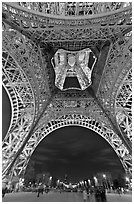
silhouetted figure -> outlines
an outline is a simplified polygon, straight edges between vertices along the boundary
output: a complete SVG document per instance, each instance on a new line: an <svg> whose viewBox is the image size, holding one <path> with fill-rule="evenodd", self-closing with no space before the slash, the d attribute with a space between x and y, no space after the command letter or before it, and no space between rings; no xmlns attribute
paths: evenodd
<svg viewBox="0 0 134 204"><path fill-rule="evenodd" d="M92 202L94 197L93 192L94 192L93 189L90 189L90 202Z"/></svg>
<svg viewBox="0 0 134 204"><path fill-rule="evenodd" d="M7 186L6 182L2 182L2 197L4 197L7 191Z"/></svg>
<svg viewBox="0 0 134 204"><path fill-rule="evenodd" d="M101 202L106 202L106 192L104 187L101 187L100 190Z"/></svg>
<svg viewBox="0 0 134 204"><path fill-rule="evenodd" d="M97 189L96 187L95 192L95 198L96 202L101 202L101 193L98 187Z"/></svg>
<svg viewBox="0 0 134 204"><path fill-rule="evenodd" d="M42 185L39 185L37 191L37 196L38 198L41 192L43 195L43 190L44 190Z"/></svg>
<svg viewBox="0 0 134 204"><path fill-rule="evenodd" d="M2 197L4 197L7 191L7 187L3 188L2 189Z"/></svg>
<svg viewBox="0 0 134 204"><path fill-rule="evenodd" d="M90 197L89 188L86 189L87 193L87 199L90 200Z"/></svg>
<svg viewBox="0 0 134 204"><path fill-rule="evenodd" d="M45 193L48 193L49 192L49 188L50 187L46 186L45 191Z"/></svg>
<svg viewBox="0 0 134 204"><path fill-rule="evenodd" d="M40 191L40 189L38 185L37 192L37 197L39 197Z"/></svg>
<svg viewBox="0 0 134 204"><path fill-rule="evenodd" d="M83 199L85 203L87 200L87 192L84 188L83 193Z"/></svg>
<svg viewBox="0 0 134 204"><path fill-rule="evenodd" d="M121 195L121 189L119 188L118 187L117 192L119 195L120 197Z"/></svg>

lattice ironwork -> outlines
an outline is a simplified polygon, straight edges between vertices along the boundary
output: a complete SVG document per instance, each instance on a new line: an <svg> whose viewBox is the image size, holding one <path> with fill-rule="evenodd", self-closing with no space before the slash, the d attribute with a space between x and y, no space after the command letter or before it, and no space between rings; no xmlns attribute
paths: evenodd
<svg viewBox="0 0 134 204"><path fill-rule="evenodd" d="M9 129L7 134L3 142L3 169L5 170L12 160L15 154L20 147L27 136L27 135L32 124L34 118L35 106L35 102L33 92L30 84L26 76L23 71L18 65L9 53L5 50L3 50L2 62L3 66L3 84L7 91L10 96L10 99L12 107L12 117Z"/></svg>
<svg viewBox="0 0 134 204"><path fill-rule="evenodd" d="M37 11L46 14L48 14L60 16L82 16L89 15L100 14L108 12L117 10L131 5L131 2L20 2L16 4L18 4L21 6L31 10Z"/></svg>
<svg viewBox="0 0 134 204"><path fill-rule="evenodd" d="M130 141L132 142L132 70L130 70L126 76L123 82L121 87L119 89L116 96L115 103L115 109L117 122L122 131L126 134Z"/></svg>
<svg viewBox="0 0 134 204"><path fill-rule="evenodd" d="M40 120L38 125L36 126L35 130L47 123L55 118L59 117L64 113L68 114L66 113L74 114L74 113L82 115L89 116L93 118L98 121L101 116L101 118L102 124L106 124L104 125L112 129L113 128L111 123L109 121L105 114L98 105L96 101L90 96L89 95L86 99L87 95L82 97L82 95L76 94L75 94L73 98L72 95L70 97L66 98L66 92L61 98L61 95L59 94L55 95L54 99L52 100L50 104L47 108L44 114Z"/></svg>
<svg viewBox="0 0 134 204"><path fill-rule="evenodd" d="M132 19L131 3L92 3L68 2L68 7L64 15L52 11L52 5L60 5L60 2L50 3L41 3L48 6L44 14L41 10L40 13L33 10L39 11L39 3L16 3L3 3L3 84L9 95L12 107L12 119L8 133L3 142L3 158L4 168L3 175L5 173L17 153L18 156L9 174L16 175L24 174L27 165L32 154L37 146L45 136L58 128L70 125L79 125L91 129L99 134L111 145L119 157L126 171L131 172L131 155L123 138L127 137L131 143L132 137L131 132L132 128L131 109L132 98L131 87L131 69L132 65L131 60L132 44L131 39ZM84 91L73 90L59 91L53 99L53 93L55 89L53 69L51 63L51 59L59 48L67 50L71 53L77 52L78 50L87 48L94 49L99 57L103 45L108 42L109 48L103 52L109 52L107 59L104 65L103 73L100 74L99 66L96 66L98 76L93 75L93 82L100 77L99 84L95 89L94 84ZM23 143L25 137L28 140L23 150ZM115 131L115 127L121 131L123 135L118 135L118 131ZM73 13L74 5L79 7L75 11L75 16ZM70 59L69 63L73 64L74 57ZM28 134L31 126L32 132ZM18 153L22 147L22 153ZM59 15L58 19L55 15ZM88 5L88 7L82 5Z"/></svg>
<svg viewBox="0 0 134 204"><path fill-rule="evenodd" d="M35 41L41 42L45 42L70 41L82 41L84 38L86 41L105 40L111 39L117 37L121 35L129 29L131 29L131 14L132 16L131 6L128 6L122 9L117 12L110 13L109 15L105 14L101 16L100 15L95 17L87 16L82 17L84 18L67 18L63 17L57 18L53 16L42 15L37 13L31 12L32 11L25 8L12 3L3 3L3 19L11 25L17 29L22 32L23 31L26 35L35 39Z"/></svg>
<svg viewBox="0 0 134 204"><path fill-rule="evenodd" d="M98 87L97 96L101 101L101 102L105 108L106 109L110 111L113 115L115 114L115 110L114 103L117 91L121 85L124 79L131 68L132 66L132 55L131 50L130 48L132 43L131 32L130 32L122 38L117 41L112 45L107 58L106 64L104 68L103 74L101 77L100 86Z"/></svg>
<svg viewBox="0 0 134 204"><path fill-rule="evenodd" d="M91 79L91 74L94 67L95 63L97 59L91 49L88 48L83 50L72 52L74 51L68 51L61 49L60 49L55 53L54 58L51 59L51 62L55 71L56 76L55 79L55 85L61 90L75 89L84 90L90 86L92 82Z"/></svg>
<svg viewBox="0 0 134 204"><path fill-rule="evenodd" d="M88 128L96 132L106 140L112 147L118 156L126 172L131 172L131 156L128 151L124 144L123 144L121 139L110 129L103 124L103 126L101 123L90 117L87 117L83 115L79 114L72 114L66 113L66 115L62 115L53 120L49 121L46 125L42 126L35 131L28 142L20 156L16 162L16 163L13 170L14 175L18 174L24 174L26 167L31 156L37 146L41 141L43 139L49 134L53 131L61 127L72 125L76 125Z"/></svg>
<svg viewBox="0 0 134 204"><path fill-rule="evenodd" d="M48 101L51 95L46 74L44 68L45 68L47 64L43 58L42 62L40 50L39 49L33 42L29 40L23 35L19 33L15 30L10 27L6 24L3 24L3 47L8 50L9 53L12 53L12 55L18 64L17 66L15 63L14 59L10 61L14 64L14 70L16 65L16 70L16 71L12 70L8 78L12 78L12 74L21 72L23 71L19 71L20 65L31 85L31 88L33 92L34 96L34 102L35 114L30 116L34 118L33 124L35 123L36 119ZM13 117L12 125L12 129L10 133L11 136L12 134L12 139L10 136L10 143L14 143L13 142L14 139L17 143L17 138L13 138L14 133L13 124L15 125L18 117L16 108L15 103L18 107L19 105L17 104L21 104L21 97L23 97L26 95L23 89L21 96L14 98L13 103L12 109L13 113L17 117ZM13 160L13 156L12 156L10 160L10 156L8 162L5 160L7 159L9 155L7 157L7 150L5 146L3 149L3 155L5 155L6 159L3 159L5 172L6 170ZM30 122L28 126L27 124L27 131L26 128L21 129L22 135L27 135L30 129L31 124ZM23 144L23 142L18 140L19 145L17 148L17 144L16 142L16 147L15 149L13 144L13 146L9 145L10 147L9 149L13 148L16 153ZM12 90L16 83L11 80L10 85L10 87L8 87L8 93L10 88L10 95L12 91ZM25 121L22 116L21 122L20 120L20 125L26 127ZM9 141L8 140L8 136L6 136L5 138L5 142L8 146ZM14 134L19 135L19 128L17 128L16 133ZM6 83L7 81L6 76L5 78L3 74L3 79ZM17 88L19 92L22 87L20 86L16 87ZM3 64L6 64L4 60L4 57L3 60ZM11 150L10 152L12 151L12 154L15 155L15 153ZM3 55L4 56L6 56L5 51ZM27 91L27 95L31 93ZM27 97L27 101L29 99L28 95ZM17 92L14 92L14 97L16 93ZM23 140L24 141L26 137L24 137ZM18 78L14 78L14 80L17 79ZM8 69L11 70L11 67ZM44 64L41 63L44 62ZM18 125L19 126L19 122Z"/></svg>
<svg viewBox="0 0 134 204"><path fill-rule="evenodd" d="M39 113L42 109L43 104L46 103L51 94L51 93L48 82L50 83L51 80L48 75L46 77L45 67L46 69L47 63L44 57L42 60L42 57L40 49L30 40L26 37L15 30L13 29L5 23L3 23L3 42L2 40L3 45L12 55L19 65L23 69L27 76L29 80L33 90L35 98L35 105L36 103L35 110L35 115L38 115Z"/></svg>

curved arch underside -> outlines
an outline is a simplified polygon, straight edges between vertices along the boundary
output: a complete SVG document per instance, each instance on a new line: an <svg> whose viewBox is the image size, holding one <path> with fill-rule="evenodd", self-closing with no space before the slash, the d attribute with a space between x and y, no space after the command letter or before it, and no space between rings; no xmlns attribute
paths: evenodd
<svg viewBox="0 0 134 204"><path fill-rule="evenodd" d="M32 13L24 8L19 7L11 3L3 3L3 56L2 60L3 64L3 83L9 93L12 109L12 115L11 124L3 143L3 174L18 175L24 174L27 165L30 157L37 146L43 138L54 130L58 128L70 125L79 125L93 130L103 137L112 147L120 159L126 171L131 172L132 117L131 116L132 92L131 77L132 73L131 70L132 65L131 61L132 57L131 14L131 5L121 10L112 13L105 16L90 19L90 24L91 28L86 29L78 24L78 19L72 20L73 26L63 18L61 23L69 25L64 28L64 30L58 19L53 22L51 17L49 21L42 20L49 17L36 15L37 19L34 18L36 14ZM93 48L98 58L91 77L93 84L84 91L73 90L63 91L57 90L54 84L54 75L51 63L51 60L57 50L62 47L65 49L81 50L87 47L86 43ZM36 19L45 26L46 34L44 37L44 31L41 24L37 25ZM82 19L85 25L89 27L88 17ZM100 67L102 59L103 59L103 66ZM29 18L31 14L31 20L29 25ZM75 23L78 31L77 33L75 29ZM52 26L51 32L48 27ZM56 35L59 40L58 45ZM121 120L118 118L121 114ZM104 48L108 44L107 49ZM105 61L102 57L105 56Z"/></svg>
<svg viewBox="0 0 134 204"><path fill-rule="evenodd" d="M25 171L25 169L33 152L38 145L44 138L45 137L53 131L59 128L67 126L73 126L75 125L85 127L90 129L94 131L104 138L112 147L116 153L120 160L124 168L127 173L132 170L131 169L131 156L128 151L126 147L123 144L120 138L110 129L99 122L91 118L85 116L74 114L66 114L68 115L63 115L60 117L48 123L45 127L43 126L42 126L36 130L34 134L30 138L28 143L25 147L17 161L15 166L14 171L15 174L20 173L18 174L23 174L22 170ZM23 166L23 168L19 168Z"/></svg>
<svg viewBox="0 0 134 204"><path fill-rule="evenodd" d="M3 122L2 129L2 140L3 140L8 131L10 125L12 112L11 109L10 98L9 100L8 92L7 92L5 87L3 85L2 87L2 124Z"/></svg>
<svg viewBox="0 0 134 204"><path fill-rule="evenodd" d="M21 68L20 68L12 57L9 53L9 52L4 49L3 50L2 62L3 64L3 70L2 76L3 80L3 84L7 91L10 98L11 105L12 111L12 115L10 125L7 133L4 139L2 144L3 148L2 150L3 152L3 168L5 169L11 162L14 156L19 148L22 144L26 137L28 133L34 118L34 101L33 90L32 92L31 86L25 74Z"/></svg>
<svg viewBox="0 0 134 204"><path fill-rule="evenodd" d="M113 149L105 139L95 132L90 129L78 125L74 126L70 125L71 126L65 126L55 130L42 139L31 156L26 169L26 175L28 171L31 164L34 166L35 173L48 172L52 175L57 178L63 178L66 172L70 178L75 179L75 175L78 180L83 179L79 177L87 178L89 176L95 175L97 171L104 172L109 171L109 169L112 169L111 175L115 176L119 174L117 172L124 173L125 172L121 162L120 162L119 158Z"/></svg>

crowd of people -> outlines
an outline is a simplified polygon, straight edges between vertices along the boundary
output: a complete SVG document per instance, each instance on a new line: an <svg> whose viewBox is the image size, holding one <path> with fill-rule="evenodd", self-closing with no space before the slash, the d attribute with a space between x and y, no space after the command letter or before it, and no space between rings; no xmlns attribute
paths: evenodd
<svg viewBox="0 0 134 204"><path fill-rule="evenodd" d="M96 187L93 189L86 188L82 189L81 190L83 197L83 201L85 202L89 201L87 202L91 202L95 200L97 202L105 202L107 201L106 196L106 191L104 187L103 186L100 186ZM43 194L43 192L48 193L49 190L48 189L43 187L43 185L39 185L37 189L37 196L38 198L40 194ZM59 193L60 191L60 193L63 192L65 192L60 189Z"/></svg>
<svg viewBox="0 0 134 204"><path fill-rule="evenodd" d="M100 187L95 187L93 191L93 189L89 189L91 190L85 188L83 191L83 200L84 202L89 201L91 202L95 199L96 202L105 202L107 201L106 196L106 191L104 187L102 186L98 186Z"/></svg>
<svg viewBox="0 0 134 204"><path fill-rule="evenodd" d="M47 186L43 187L45 186L42 184L40 184L37 188L37 196L38 198L40 194L43 194L43 192L48 193L49 191L49 187Z"/></svg>
<svg viewBox="0 0 134 204"><path fill-rule="evenodd" d="M31 188L29 190L31 189L31 192L35 192L37 193L36 196L38 197L41 195L39 194L47 193L52 190L54 190L56 192L61 192L59 193L66 192L78 192L82 194L83 200L85 202L95 202L93 201L100 202L107 202L106 189L104 186L95 186L91 188L91 186L85 186L77 187L74 189L62 187L56 187L56 188L45 185L43 183L39 183L39 184L35 186L31 186ZM16 190L9 191L9 189L7 187L6 183L3 183L2 188L2 197L4 197L6 193L13 192L19 192ZM121 193L125 193L125 191L121 191L121 188L118 188L113 191L114 193L118 193L120 197L121 195ZM27 193L28 188L21 189L22 191L26 191Z"/></svg>
<svg viewBox="0 0 134 204"><path fill-rule="evenodd" d="M88 201L91 202L94 200L97 202L105 202L107 201L106 196L106 191L104 187L102 186L98 186L100 187L94 187L96 188L92 189L85 188L81 191L83 195L83 201L86 202ZM47 188L44 188L43 185L39 185L37 189L37 196L38 198L40 194L43 194L43 192L48 193L48 192ZM60 188L60 193L62 192Z"/></svg>

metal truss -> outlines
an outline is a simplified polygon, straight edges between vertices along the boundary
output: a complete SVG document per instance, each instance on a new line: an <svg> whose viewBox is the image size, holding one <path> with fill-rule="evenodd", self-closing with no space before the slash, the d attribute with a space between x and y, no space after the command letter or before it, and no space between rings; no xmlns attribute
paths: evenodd
<svg viewBox="0 0 134 204"><path fill-rule="evenodd" d="M63 111L60 116L49 121L46 125L42 125L41 127L36 129L36 130L29 140L24 149L20 155L14 166L13 170L13 174L16 175L20 175L20 176L24 174L26 167L29 161L31 156L35 149L44 138L53 131L57 129L62 127L74 125L83 127L88 128L96 132L106 140L112 147L116 153L120 160L124 168L127 173L131 173L131 156L129 152L125 146L122 142L122 141L118 136L118 135L113 132L114 131L103 124L102 126L102 121L98 120L98 121L91 117L86 116L81 114L65 113L64 115Z"/></svg>
<svg viewBox="0 0 134 204"><path fill-rule="evenodd" d="M88 98L78 98L77 93L74 98L65 98L66 93L61 99L60 95L56 95L52 102L50 103L36 127L33 133L27 143L24 149L18 158L11 172L15 175L23 175L30 158L35 149L39 144L42 139L47 135L58 128L70 125L79 125L84 127L89 128L96 132L110 143L110 144L119 157L124 167L126 172L131 172L131 156L127 148L123 143L120 137L113 131L113 127L103 111L100 108L97 103L92 97Z"/></svg>
<svg viewBox="0 0 134 204"><path fill-rule="evenodd" d="M51 94L51 91L49 87L50 80L48 75L47 75L45 71L47 64L47 63L44 57L42 60L42 57L40 49L30 40L25 36L21 34L5 23L3 21L3 38L2 42L4 47L9 51L17 62L19 66L23 69L28 78L33 90L35 99L35 119L42 109L44 103L46 103Z"/></svg>
<svg viewBox="0 0 134 204"><path fill-rule="evenodd" d="M11 102L12 110L12 117L10 127L6 136L3 142L3 175L5 175L8 168L17 154L17 158L13 165L10 174L20 176L24 174L29 160L35 149L44 138L53 131L61 127L72 125L79 125L90 129L96 132L106 140L112 147L121 161L126 172L131 172L131 155L126 145L121 138L116 134L112 124L117 125L119 130L122 132L122 137L127 137L131 142L132 138L131 132L132 128L131 109L132 98L131 69L132 66L131 61L131 29L132 25L131 18L132 13L131 9L131 5L122 3L112 4L107 3L107 8L110 13L105 14L106 2L103 9L103 13L99 11L99 3L98 5L95 17L90 14L79 18L72 15L73 17L60 16L57 18L53 15L49 15L29 10L26 4L26 8L14 3L3 3L3 60L3 85L8 93ZM111 45L101 78L100 83L97 89L96 96L105 111L100 108L95 99L91 97L87 90L81 92L71 90L63 92L59 91L53 98L54 80L51 67L49 61L50 55L44 51L46 43L52 43L53 47L58 43L66 46L69 42L78 43L76 47L78 51L81 43L82 49L87 48L87 44L94 44L100 41L108 41L111 43ZM36 5L35 7L40 4L29 3L30 6ZM112 122L107 118L107 114ZM31 128L33 131L29 134ZM91 87L94 91L94 86ZM22 150L19 155L19 150Z"/></svg>
<svg viewBox="0 0 134 204"><path fill-rule="evenodd" d="M3 148L3 173L11 162L13 160L14 156L20 147L27 136L28 133L34 118L35 108L35 104L34 95L30 84L28 80L26 75L13 58L9 53L8 51L4 50L3 51L2 55L3 73L2 77L3 79L3 84L10 97L11 104L12 108L12 116L10 126L7 134L4 139L2 144Z"/></svg>
<svg viewBox="0 0 134 204"><path fill-rule="evenodd" d="M127 120L126 125L129 123L128 127L128 131L125 127L121 128L120 128L122 136L123 137L129 141L131 145L131 133L132 129L131 110L132 97L131 99L132 89L131 85L132 81L131 79L132 61L132 52L131 48L132 42L132 34L133 33L129 32L121 38L112 45L104 68L103 74L100 81L100 86L98 87L97 96L103 107L109 116L112 121L115 125L120 126L121 122L116 118L119 118L119 114L120 112L117 111L119 105L115 105L120 103L117 102L123 100L123 95L124 93L124 97L130 95L129 103L130 105L126 104L127 108L127 110L129 113L128 119L123 120ZM127 99L125 97L124 101L124 105ZM129 87L128 89L126 88L121 88L124 87ZM126 76L129 76L127 80ZM117 117L117 112L118 112L118 116ZM117 101L116 103L116 99L117 97ZM117 95L118 92L118 97ZM125 109L125 104L124 107Z"/></svg>
<svg viewBox="0 0 134 204"><path fill-rule="evenodd" d="M23 146L23 142L27 138L26 136L36 121L37 118L40 114L45 105L48 101L51 95L48 83L51 79L46 79L50 76L46 76L44 67L45 68L47 64L45 60L42 60L39 48L31 41L29 40L23 35L19 33L3 22L3 46L7 51L3 51L3 64L4 68L3 75L3 83L8 85L3 85L11 96L12 100L10 100L12 105L12 121L10 127L11 127L10 132L10 146L9 143L9 134L5 137L3 147L3 153L4 157L3 162L4 162L3 171L3 175L14 160L15 156L19 150ZM26 108L22 106L22 103L25 98L25 101L31 100L29 103L33 103L34 109L34 113L29 113L26 105ZM22 116L20 121L18 108L21 109L20 113L27 111L27 115ZM29 122L29 124L26 124L26 120L30 117L34 120ZM16 80L20 77L24 79L19 82ZM30 92L27 87L27 82L31 88ZM34 98L30 98L31 90ZM20 126L23 127L20 135ZM19 140L19 136L24 138ZM17 91L20 93L18 97ZM15 151L11 151L13 147ZM17 140L17 136L14 135L18 135L18 142ZM18 124L18 130L16 127ZM16 141L16 147L14 147ZM6 76L8 72L8 77ZM19 72L21 74L19 77ZM27 119L24 119L25 116ZM28 113L30 114L28 117ZM25 135L25 137L22 136Z"/></svg>
<svg viewBox="0 0 134 204"><path fill-rule="evenodd" d="M124 132L131 142L132 142L132 69L131 69L126 76L122 84L117 93L115 101L115 106L116 116L117 122L121 130Z"/></svg>
<svg viewBox="0 0 134 204"><path fill-rule="evenodd" d="M20 3L16 3L19 5L30 10L32 10L40 12L46 14L61 16L80 16L100 14L108 12L117 10L131 5L131 3L129 2L89 2L18 2Z"/></svg>
<svg viewBox="0 0 134 204"><path fill-rule="evenodd" d="M51 62L55 71L56 76L55 79L55 86L56 86L61 90L73 89L84 90L89 86L90 86L92 82L91 79L91 74L97 59L91 49L88 48L86 49L74 52L70 51L65 51L67 50L60 49L55 53L54 58L51 59ZM64 87L65 83L69 78L73 80L70 81L75 81L75 83L69 84L68 83L66 87L65 85ZM90 63L90 67L88 67L88 63Z"/></svg>
<svg viewBox="0 0 134 204"><path fill-rule="evenodd" d="M47 42L68 41L80 41L84 40L89 41L108 40L121 35L125 32L131 29L132 24L131 19L132 12L131 10L131 6L127 6L121 9L118 9L108 14L104 12L101 16L98 14L94 16L88 15L82 17L84 18L80 18L74 17L66 18L62 15L57 18L53 15L46 15L39 12L30 12L32 11L26 8L13 3L3 3L3 20L14 27L20 32L23 32L27 36L34 39L38 42L43 43Z"/></svg>
<svg viewBox="0 0 134 204"><path fill-rule="evenodd" d="M112 113L113 113L114 107L114 102L111 100L115 99L115 95L117 92L117 91L125 77L129 70L131 69L132 65L132 55L130 47L131 47L132 43L132 34L133 33L129 32L127 34L123 36L112 44L105 64L103 73L101 77L100 85L99 86L96 94L101 100L103 104L107 107L111 108ZM116 87L115 85L116 82Z"/></svg>

